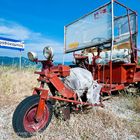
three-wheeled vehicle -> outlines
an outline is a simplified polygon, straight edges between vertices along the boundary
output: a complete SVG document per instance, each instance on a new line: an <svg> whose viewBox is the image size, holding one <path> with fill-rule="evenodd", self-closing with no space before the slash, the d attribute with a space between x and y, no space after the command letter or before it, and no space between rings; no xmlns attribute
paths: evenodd
<svg viewBox="0 0 140 140"><path fill-rule="evenodd" d="M64 40L64 52L69 53L73 52L74 60L74 65L69 66L63 65L54 65L52 59L53 55L51 47L45 47L43 51L46 60L39 60L34 52L28 52L28 56L31 61L42 64L42 68L40 72L34 72L39 75L38 82L40 82L40 87L35 87L32 96L28 97L21 102L17 107L14 113L12 122L14 130L19 136L24 137L28 137L32 136L36 132L42 132L49 124L51 120L53 111L57 116L62 115L66 119L68 118L71 111L81 110L81 107L90 106L102 106L102 103L90 103L82 96L80 100L76 91L69 87L65 85L64 81L70 74L72 67L80 67L85 69L91 72L93 80L96 80L102 87L100 93L101 94L105 93L110 94L114 91L123 90L127 86L131 84L136 84L136 82L139 87L140 77L140 66L138 66L137 33L138 33L137 24L137 16L136 12L115 0L112 1L102 6L88 14L73 22L65 26ZM85 89L83 95L88 91ZM47 84L48 89L44 88Z"/></svg>

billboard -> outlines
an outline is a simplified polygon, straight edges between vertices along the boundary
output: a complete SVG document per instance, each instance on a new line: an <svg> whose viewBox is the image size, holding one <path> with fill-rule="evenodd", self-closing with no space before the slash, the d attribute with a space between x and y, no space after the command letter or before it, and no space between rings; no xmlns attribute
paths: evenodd
<svg viewBox="0 0 140 140"><path fill-rule="evenodd" d="M0 48L9 49L19 50L22 51L24 50L24 42L20 40L16 40L2 37L0 37Z"/></svg>
<svg viewBox="0 0 140 140"><path fill-rule="evenodd" d="M65 53L67 53L85 48L86 48L100 44L109 40L111 40L112 30L111 26L112 22L111 9L111 4L108 4L88 14L74 22L66 26L65 27Z"/></svg>

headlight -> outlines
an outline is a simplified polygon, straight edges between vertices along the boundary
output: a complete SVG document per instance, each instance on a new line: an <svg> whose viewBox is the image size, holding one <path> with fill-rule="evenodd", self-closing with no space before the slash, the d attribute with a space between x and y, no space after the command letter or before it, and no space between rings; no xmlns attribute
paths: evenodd
<svg viewBox="0 0 140 140"><path fill-rule="evenodd" d="M29 60L34 62L34 61L38 59L37 54L33 52L28 52L27 56L28 54L28 58Z"/></svg>
<svg viewBox="0 0 140 140"><path fill-rule="evenodd" d="M49 59L53 57L53 49L50 47L48 46L43 49L43 54L46 59Z"/></svg>
<svg viewBox="0 0 140 140"><path fill-rule="evenodd" d="M98 64L102 63L102 59L101 58L97 58L95 61L96 64Z"/></svg>

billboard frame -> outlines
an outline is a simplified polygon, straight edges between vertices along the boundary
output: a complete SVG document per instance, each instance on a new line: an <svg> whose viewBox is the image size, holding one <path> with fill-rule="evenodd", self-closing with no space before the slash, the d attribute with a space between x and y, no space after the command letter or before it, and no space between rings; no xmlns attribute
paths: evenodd
<svg viewBox="0 0 140 140"><path fill-rule="evenodd" d="M115 19L114 12L114 3L118 4L118 5L126 10L126 14L128 22L129 38L131 49L132 53L131 54L131 58L132 56L131 62L136 63L138 62L137 51L137 43L134 44L132 36L135 35L136 41L137 41L138 25L137 13L131 9L115 0L110 0L110 2L102 6L87 14L71 23L65 26L65 28L74 23L88 15L93 13L94 12L95 12L103 7L108 5L111 4L111 31L112 29L111 33L111 37L110 44L111 42L110 49L110 54L109 69L110 81L109 79L110 89L112 89L112 69L113 71L112 64L112 54L114 43L115 38L113 37L115 36L114 31L114 17ZM68 53L73 52L84 49L84 48L88 48L96 46L94 45L85 47L77 49L77 47L75 50L71 50L66 52L66 31L63 32L65 32L64 35L64 53ZM132 30L130 22L130 14L132 13L136 16L135 27L136 29L134 34L131 32Z"/></svg>
<svg viewBox="0 0 140 140"><path fill-rule="evenodd" d="M85 15L70 23L65 26L64 27L64 54L65 54L81 50L87 48L96 47L94 46L108 44L108 43L112 44L113 36L114 36L114 31L111 31L112 35L111 34L111 39L107 40L106 41L102 43L98 43L93 45L94 44L88 45L86 48L85 46L78 48L73 49L69 49L67 52L66 47L67 47L66 44L66 29L68 26L73 24L74 23L75 23L83 18L84 18L89 15L95 12L108 5L111 4L111 10L112 8L111 16L112 20L111 18L111 26L113 26L111 30L114 30L114 17L115 19L114 14L114 3L116 3L127 10L127 11L131 11L132 13L136 15L136 25L137 23L137 13L131 9L115 0L109 0L111 1L99 7L92 11L87 14L85 14ZM129 19L130 14L129 12L124 16L127 16ZM130 42L132 42L132 36L130 33ZM136 26L136 33L137 31L137 24ZM111 44L111 48L110 48L111 50L112 46ZM130 28L130 25L129 26Z"/></svg>
<svg viewBox="0 0 140 140"><path fill-rule="evenodd" d="M106 3L105 4L101 6L86 14L77 19L70 23L64 26L64 54L69 53L76 51L78 51L83 49L86 47L82 47L78 49L74 49L76 50L73 49L68 51L70 52L66 52L66 29L68 26L73 24L74 23L75 23L81 19L86 17L91 14L97 11L110 4L111 4L111 0L110 2ZM95 46L105 44L111 43L111 40L106 40L106 41L107 42L103 43L98 44L100 43L94 44L94 47ZM90 45L87 47L85 48L89 48L93 46L93 45Z"/></svg>

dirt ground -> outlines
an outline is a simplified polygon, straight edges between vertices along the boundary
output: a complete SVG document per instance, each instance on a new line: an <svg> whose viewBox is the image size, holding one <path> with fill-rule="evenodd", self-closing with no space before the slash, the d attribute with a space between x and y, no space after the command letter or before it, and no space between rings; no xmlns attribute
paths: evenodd
<svg viewBox="0 0 140 140"><path fill-rule="evenodd" d="M136 112L133 108L130 98L125 98L127 97L117 95L108 100L103 102L105 106L104 108L98 107L93 108L88 111L77 114L76 113L72 114L70 120L64 121L57 119L53 116L52 120L50 124L46 130L42 133L27 139L28 140L140 140L140 112ZM13 130L12 125L12 116L15 109L19 102L28 96L32 95L32 90L34 86L37 86L37 82L36 80L37 76L34 74L32 70L25 70L19 71L15 69L8 70L7 69L5 73L3 69L0 69L0 140L22 140L23 138L18 137Z"/></svg>

